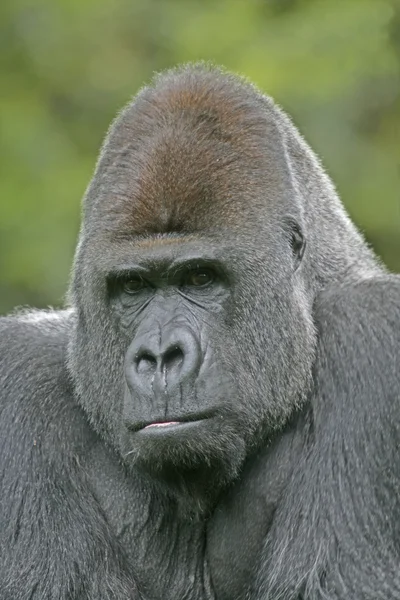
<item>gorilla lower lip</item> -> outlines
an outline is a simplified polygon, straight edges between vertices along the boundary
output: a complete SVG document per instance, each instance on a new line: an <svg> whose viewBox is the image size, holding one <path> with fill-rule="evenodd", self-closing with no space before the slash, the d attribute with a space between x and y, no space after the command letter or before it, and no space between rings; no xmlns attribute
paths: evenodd
<svg viewBox="0 0 400 600"><path fill-rule="evenodd" d="M169 422L160 422L152 423L144 427L144 429L146 429L156 427L166 427L174 425L178 425L180 423L177 421L173 421Z"/></svg>
<svg viewBox="0 0 400 600"><path fill-rule="evenodd" d="M139 433L148 435L153 434L172 433L174 432L188 429L192 429L198 426L207 419L201 419L187 421L178 421L162 422L152 423L143 427L139 431Z"/></svg>

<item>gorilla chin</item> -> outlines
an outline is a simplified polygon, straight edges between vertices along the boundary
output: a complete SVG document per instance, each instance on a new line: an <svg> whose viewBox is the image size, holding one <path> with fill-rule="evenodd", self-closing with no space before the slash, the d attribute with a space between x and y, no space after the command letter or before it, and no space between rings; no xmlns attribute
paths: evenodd
<svg viewBox="0 0 400 600"><path fill-rule="evenodd" d="M188 494L204 507L204 503L209 504L226 485L236 478L246 456L246 444L240 433L239 424L220 412L210 411L177 421L161 421L131 428L126 427L121 441L123 458L128 468L137 469L142 473L156 479L160 484L165 485L173 495L182 496L187 504Z"/></svg>

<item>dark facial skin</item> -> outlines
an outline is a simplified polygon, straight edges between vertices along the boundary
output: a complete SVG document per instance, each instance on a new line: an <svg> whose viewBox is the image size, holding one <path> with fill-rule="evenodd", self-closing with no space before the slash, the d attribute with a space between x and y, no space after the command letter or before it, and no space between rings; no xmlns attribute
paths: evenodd
<svg viewBox="0 0 400 600"><path fill-rule="evenodd" d="M225 471L226 455L240 433L240 415L230 410L236 398L233 380L218 358L217 331L221 336L226 325L225 314L231 300L230 275L218 254L218 250L210 245L206 254L195 239L191 241L182 236L168 235L137 244L131 255L138 260L108 276L112 306L122 331L131 340L125 356L124 370L125 388L122 416L121 447L126 462L137 466L171 482L177 477L187 477L194 483L197 478L208 486L229 476ZM221 440L220 447L216 449L215 439Z"/></svg>

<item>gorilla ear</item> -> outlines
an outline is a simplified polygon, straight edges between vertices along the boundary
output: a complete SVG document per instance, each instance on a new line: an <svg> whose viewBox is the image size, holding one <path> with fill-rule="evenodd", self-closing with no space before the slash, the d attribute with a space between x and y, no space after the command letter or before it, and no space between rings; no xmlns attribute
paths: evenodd
<svg viewBox="0 0 400 600"><path fill-rule="evenodd" d="M294 261L294 265L295 269L297 269L303 257L306 245L306 241L303 234L302 230L300 226L297 222L290 218L288 225L289 223L290 230L290 240Z"/></svg>

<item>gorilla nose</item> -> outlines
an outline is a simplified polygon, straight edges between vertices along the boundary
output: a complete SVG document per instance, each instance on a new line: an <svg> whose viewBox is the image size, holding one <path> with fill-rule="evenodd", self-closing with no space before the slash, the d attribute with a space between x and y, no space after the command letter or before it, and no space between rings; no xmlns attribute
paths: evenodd
<svg viewBox="0 0 400 600"><path fill-rule="evenodd" d="M159 336L147 337L138 337L131 345L128 351L127 378L132 387L138 389L142 392L170 391L196 376L201 363L201 352L199 344L195 336L188 330L178 332L173 331L161 340Z"/></svg>
<svg viewBox="0 0 400 600"><path fill-rule="evenodd" d="M154 352L149 349L143 348L135 355L135 367L138 374L145 374L146 372L158 370L169 373L175 370L180 371L184 363L185 357L184 352L180 346L176 344L167 349L163 352L158 353Z"/></svg>

